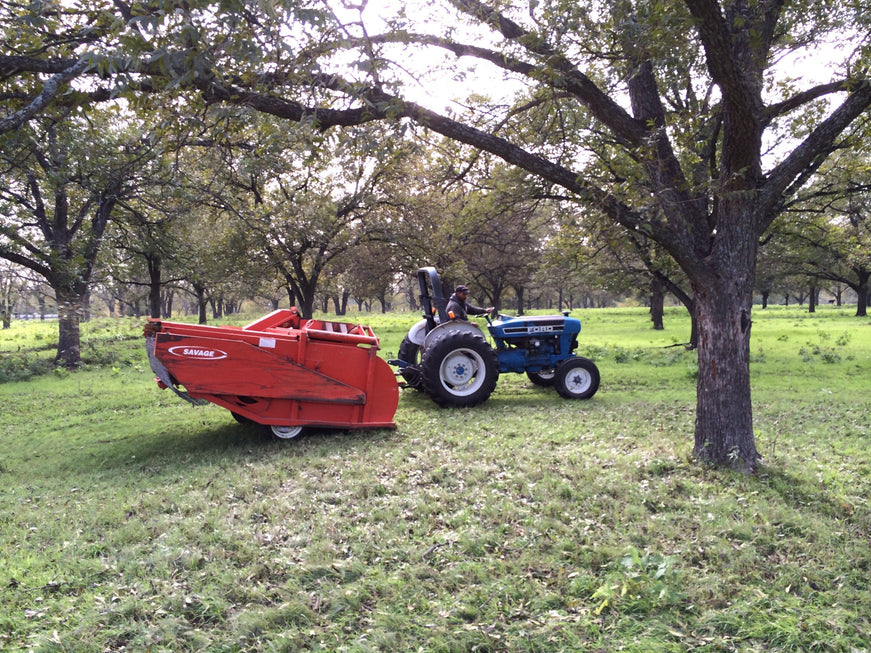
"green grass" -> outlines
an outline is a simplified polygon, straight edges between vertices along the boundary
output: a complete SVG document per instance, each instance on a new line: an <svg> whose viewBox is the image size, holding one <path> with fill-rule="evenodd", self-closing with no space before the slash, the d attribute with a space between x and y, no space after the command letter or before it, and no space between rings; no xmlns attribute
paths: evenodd
<svg viewBox="0 0 871 653"><path fill-rule="evenodd" d="M9 329L0 329L0 383L15 381L25 381L51 372L63 376L68 371L53 368L52 362L56 354L58 342L58 325L56 320L40 321L14 321ZM82 366L85 370L97 367L128 365L142 358L138 345L141 340L144 320L132 318L101 318L82 323L80 329Z"/></svg>
<svg viewBox="0 0 871 653"><path fill-rule="evenodd" d="M602 388L590 402L569 402L517 375L503 375L491 400L475 409L443 410L417 392L402 391L396 429L313 434L284 444L266 440L215 406L192 408L153 383L133 320L100 323L83 337L94 356L84 370L0 384L0 647L14 651L198 650L217 651L865 651L871 649L871 462L868 458L871 408L871 321L825 306L814 315L777 307L754 311L752 369L758 447L766 463L755 477L701 468L690 460L695 402L694 353L669 345L686 341L690 327L681 309L668 310L665 331L653 332L643 308L576 311L583 323L581 351L601 367ZM351 316L372 325L390 357L416 315ZM17 325L15 339L0 331L0 350L17 354L52 337Z"/></svg>

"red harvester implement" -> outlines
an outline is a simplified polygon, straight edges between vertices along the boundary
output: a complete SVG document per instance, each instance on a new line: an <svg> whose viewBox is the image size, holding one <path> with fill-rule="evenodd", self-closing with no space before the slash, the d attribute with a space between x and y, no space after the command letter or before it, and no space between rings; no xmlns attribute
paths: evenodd
<svg viewBox="0 0 871 653"><path fill-rule="evenodd" d="M197 325L149 319L145 329L150 364L160 387L169 388L191 403L211 402L230 410L239 422L250 421L269 426L275 435L282 438L295 437L303 427L374 428L393 428L399 393L394 373L386 362L378 357L379 341L370 327L345 323L302 319L296 307L276 311L244 327Z"/></svg>

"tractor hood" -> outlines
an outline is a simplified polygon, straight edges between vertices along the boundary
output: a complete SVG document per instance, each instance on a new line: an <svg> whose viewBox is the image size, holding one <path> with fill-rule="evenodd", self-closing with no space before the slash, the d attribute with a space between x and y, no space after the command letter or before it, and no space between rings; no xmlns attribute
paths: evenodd
<svg viewBox="0 0 871 653"><path fill-rule="evenodd" d="M501 315L489 325L489 332L493 337L507 339L534 336L569 334L575 335L581 331L581 323L579 319L557 315L533 316L512 317Z"/></svg>

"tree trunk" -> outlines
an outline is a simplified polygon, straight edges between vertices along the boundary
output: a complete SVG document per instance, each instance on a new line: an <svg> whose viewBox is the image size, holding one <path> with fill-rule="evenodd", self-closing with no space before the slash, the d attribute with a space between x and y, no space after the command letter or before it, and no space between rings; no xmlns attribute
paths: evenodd
<svg viewBox="0 0 871 653"><path fill-rule="evenodd" d="M162 304L163 304L162 313L162 318L171 318L172 314L174 297L174 293L171 289L165 293Z"/></svg>
<svg viewBox="0 0 871 653"><path fill-rule="evenodd" d="M849 285L857 296L857 304L856 317L867 317L867 307L869 299L869 282L871 282L871 271L863 266L858 266L854 268L858 283ZM840 306L840 291L838 294L839 304Z"/></svg>
<svg viewBox="0 0 871 653"><path fill-rule="evenodd" d="M704 279L695 279L693 285L699 334L698 359L697 406L694 454L699 461L717 466L727 466L747 472L754 472L760 460L754 440L749 368L750 314L752 302L752 265L742 265L732 260L726 270L726 263L720 262L721 269L704 275Z"/></svg>
<svg viewBox="0 0 871 653"><path fill-rule="evenodd" d="M195 291L197 301L198 321L199 324L207 324L207 316L208 298L206 294L206 288L195 283L192 284Z"/></svg>
<svg viewBox="0 0 871 653"><path fill-rule="evenodd" d="M2 297L0 297L0 321L4 330L11 328L11 321L14 304L12 289L12 283L10 280L7 285L2 290Z"/></svg>
<svg viewBox="0 0 871 653"><path fill-rule="evenodd" d="M85 293L65 292L56 290L56 294L59 323L59 335L58 346L55 361L56 365L70 369L76 369L81 363L81 353L80 328L82 305Z"/></svg>
<svg viewBox="0 0 871 653"><path fill-rule="evenodd" d="M761 293L762 303L762 309L766 309L768 305L768 300L769 294L766 290Z"/></svg>
<svg viewBox="0 0 871 653"><path fill-rule="evenodd" d="M650 281L650 314L654 330L664 330L664 297L665 297L663 284L660 279L654 276Z"/></svg>
<svg viewBox="0 0 871 653"><path fill-rule="evenodd" d="M808 313L815 313L817 302L817 291L818 293L817 287L811 286L809 290L808 303Z"/></svg>
<svg viewBox="0 0 871 653"><path fill-rule="evenodd" d="M856 317L867 317L867 308L869 293L869 289L867 279L865 284L860 285L856 288L857 296L857 308Z"/></svg>
<svg viewBox="0 0 871 653"><path fill-rule="evenodd" d="M316 291L316 283L303 286L297 284L296 289L297 301L296 305L300 312L302 318L307 319L312 319L314 308L316 301L315 293Z"/></svg>
<svg viewBox="0 0 871 653"><path fill-rule="evenodd" d="M149 315L153 318L159 318L161 315L161 261L160 257L149 257L147 261L149 276Z"/></svg>
<svg viewBox="0 0 871 653"><path fill-rule="evenodd" d="M665 290L672 293L684 306L691 317L691 333L688 345L689 349L696 349L698 344L698 321L695 309L694 300L681 286L677 284L669 277L665 275L657 274L656 278L661 283Z"/></svg>
<svg viewBox="0 0 871 653"><path fill-rule="evenodd" d="M217 320L223 317L225 310L223 294L221 294L214 296L210 300L212 308L213 318Z"/></svg>

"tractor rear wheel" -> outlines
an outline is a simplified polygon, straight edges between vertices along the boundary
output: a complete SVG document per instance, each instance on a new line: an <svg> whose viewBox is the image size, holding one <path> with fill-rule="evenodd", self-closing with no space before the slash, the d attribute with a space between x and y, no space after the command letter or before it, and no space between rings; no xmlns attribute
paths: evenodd
<svg viewBox="0 0 871 653"><path fill-rule="evenodd" d="M447 331L431 343L425 351L422 358L423 382L424 389L437 404L444 406L453 406L464 407L480 404L488 398L495 388L499 373L497 356L482 334L465 331Z"/></svg>
<svg viewBox="0 0 871 653"><path fill-rule="evenodd" d="M599 386L600 380L599 370L593 362L585 358L579 357L573 357L562 362L556 369L554 380L554 385L557 391L565 399L586 399L592 397L596 392Z"/></svg>
<svg viewBox="0 0 871 653"><path fill-rule="evenodd" d="M421 347L412 341L407 335L400 344L398 352L398 358L414 367L400 368L400 372L407 386L419 391L423 391L423 384L419 367L420 359L420 351Z"/></svg>

